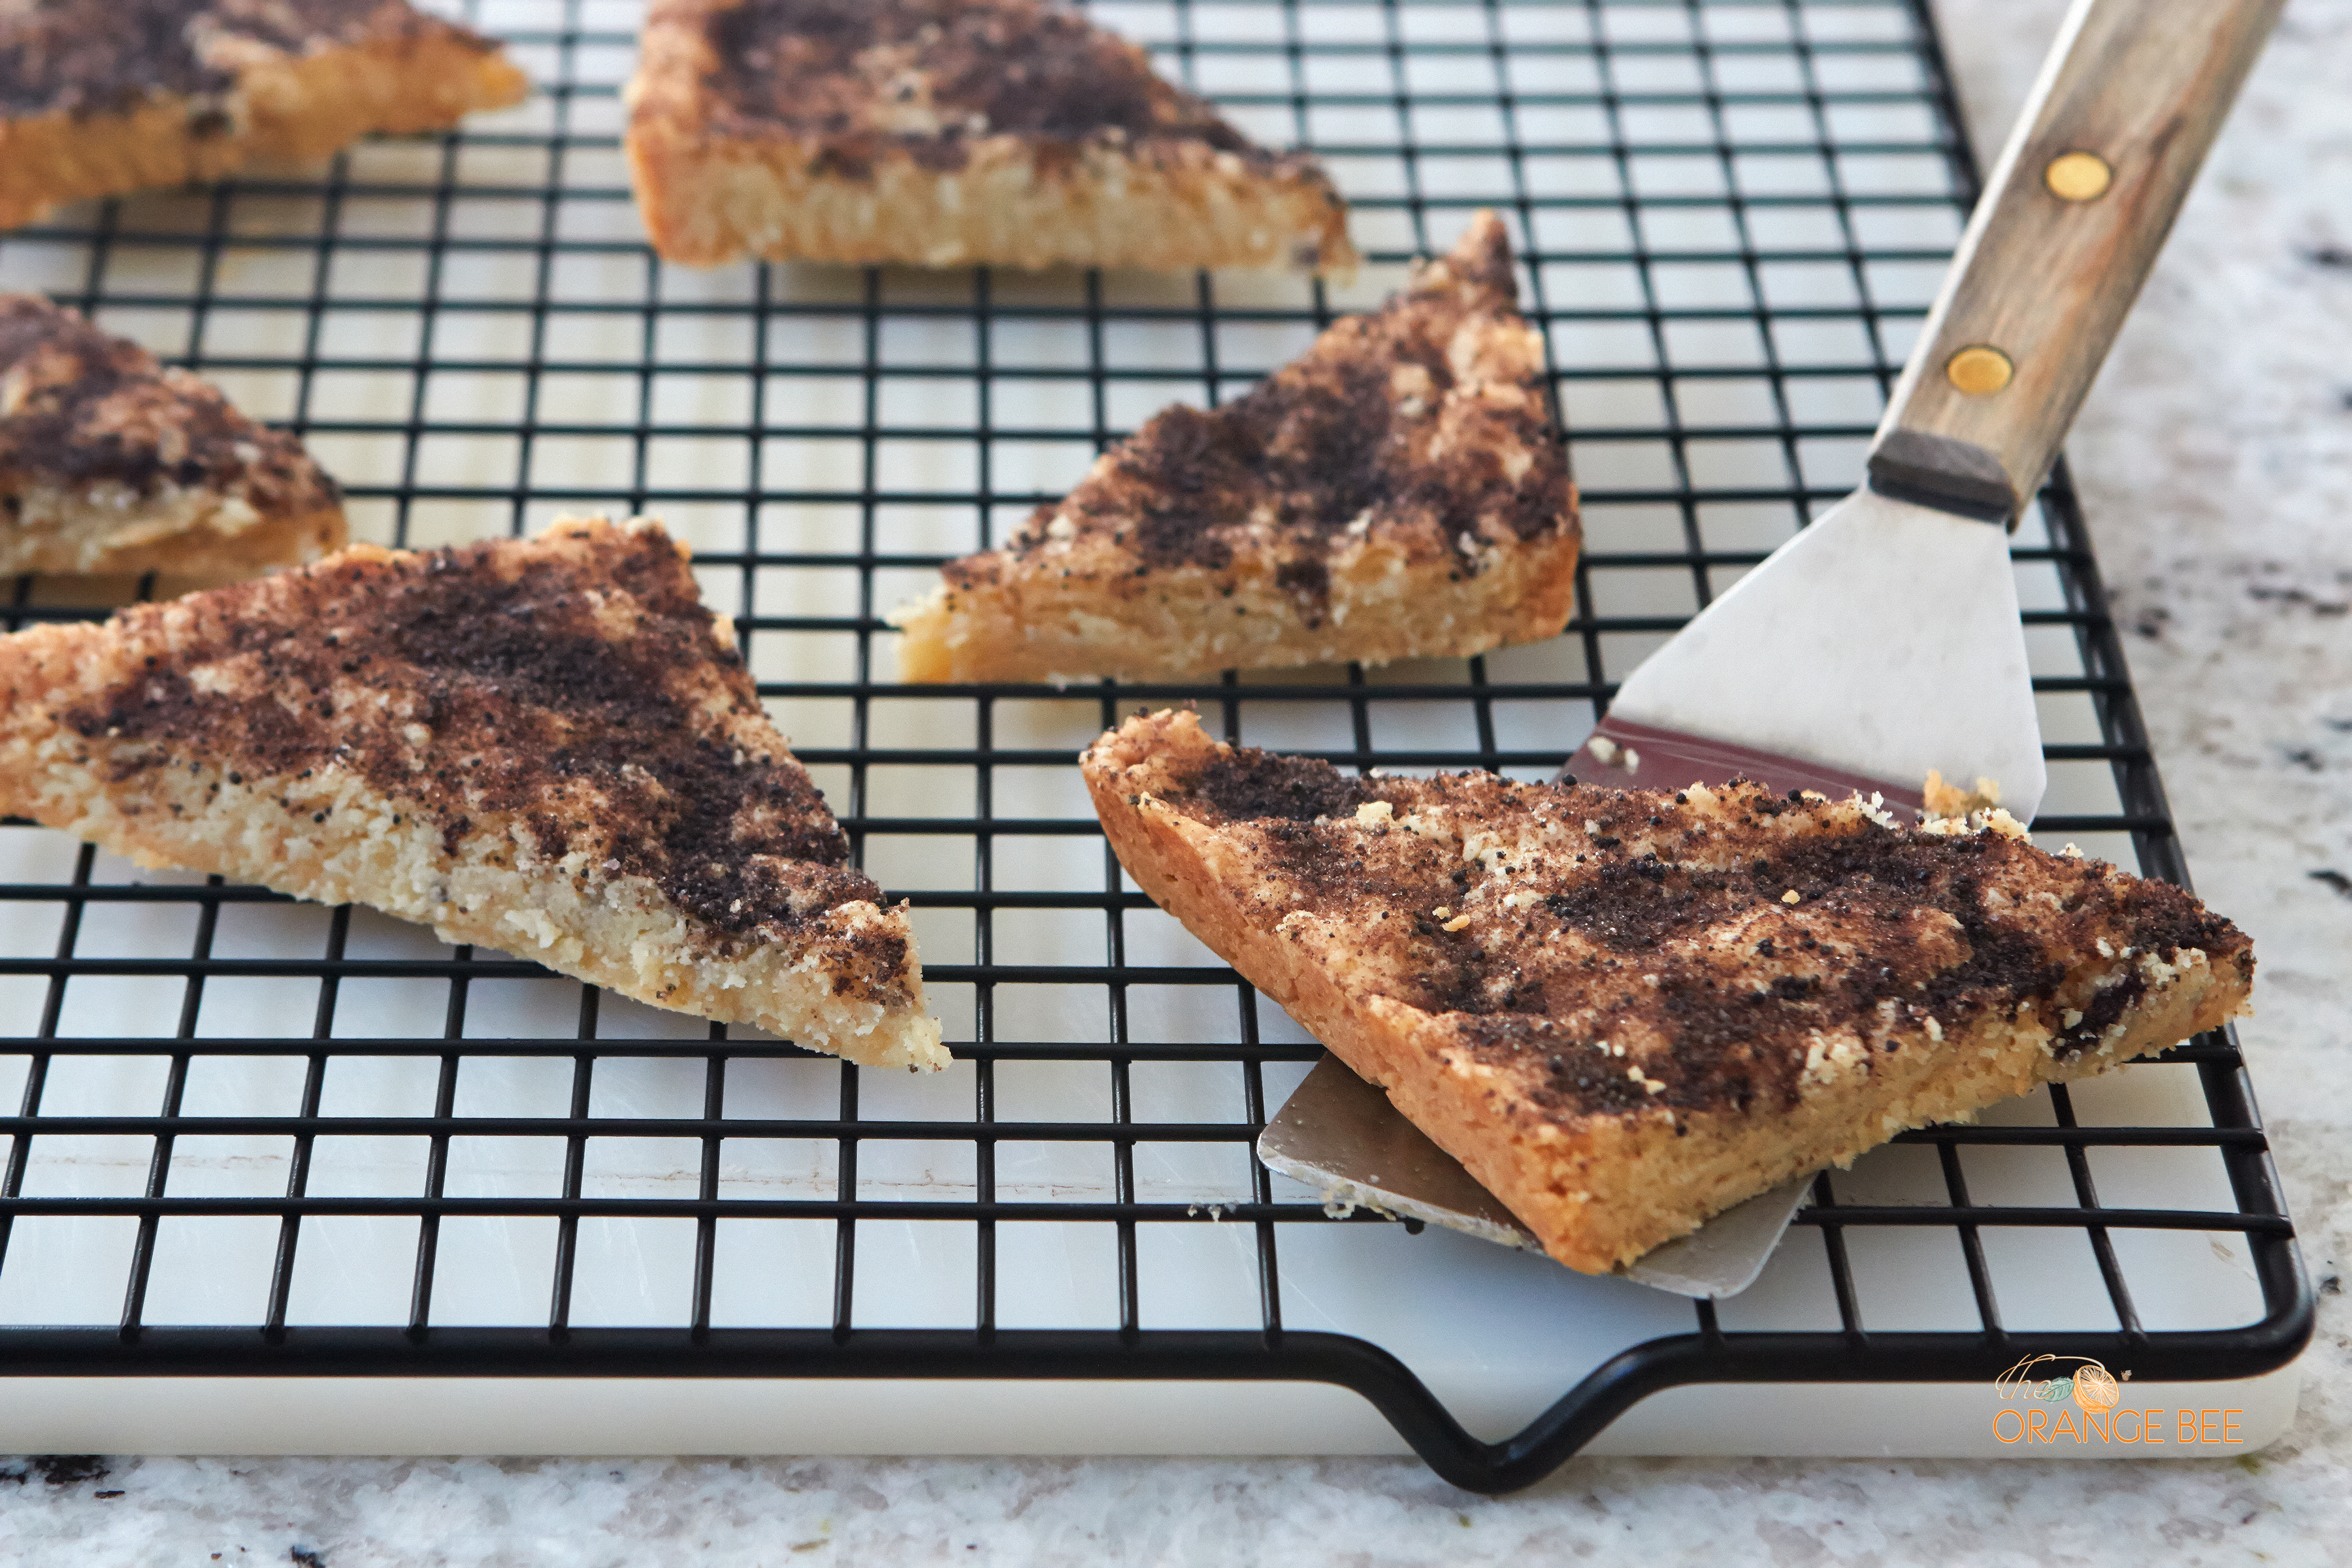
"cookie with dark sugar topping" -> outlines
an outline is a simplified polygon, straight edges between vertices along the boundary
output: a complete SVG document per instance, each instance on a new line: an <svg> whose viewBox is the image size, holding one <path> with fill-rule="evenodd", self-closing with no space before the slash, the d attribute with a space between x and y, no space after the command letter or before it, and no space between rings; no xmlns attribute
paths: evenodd
<svg viewBox="0 0 2352 1568"><path fill-rule="evenodd" d="M1559 1261L1589 1273L1617 1268L1734 1204L1922 1126L2171 1046L2246 1011L2254 964L2248 937L2182 890L2078 856L2041 852L1998 810L1906 829L1862 801L1777 795L1750 784L1669 794L1577 784L1524 785L1480 773L1422 779L1353 776L1322 763L1215 743L1190 713L1160 712L1106 734L1082 759L1093 802L1119 858L1139 887L1368 1079L1528 1226Z"/></svg>
<svg viewBox="0 0 2352 1568"><path fill-rule="evenodd" d="M1104 455L1068 498L1031 516L1003 548L949 563L933 595L898 613L902 678L920 681L1031 679L1063 676L1190 677L1238 668L1461 655L1557 635L1570 616L1580 534L1573 488L1547 411L1540 338L1517 312L1509 246L1499 220L1479 213L1450 256L1423 265L1408 289L1376 312L1335 322L1307 353L1237 400L1211 412L1173 406Z"/></svg>
<svg viewBox="0 0 2352 1568"><path fill-rule="evenodd" d="M0 805L137 859L219 874L326 903L360 902L433 927L445 940L504 949L652 1005L760 1026L865 1065L938 1068L946 1062L939 1025L925 1016L920 970L904 907L886 908L814 785L762 710L728 623L705 609L682 552L656 523L562 519L534 541L500 541L420 554L359 545L307 569L121 612L106 624L47 625L0 638Z"/></svg>
<svg viewBox="0 0 2352 1568"><path fill-rule="evenodd" d="M1159 78L1143 50L1049 0L655 0L642 36L640 65L628 89L626 146L640 209L657 250L670 260L709 266L741 258L923 265L1096 266L1165 269L1283 264L1344 273L1355 267L1342 202L1314 159L1256 146L1201 99Z"/></svg>
<svg viewBox="0 0 2352 1568"><path fill-rule="evenodd" d="M223 176L256 159L320 159L365 134L446 128L467 111L520 102L529 82L488 38L396 0L27 0L0 7L0 228L34 221L63 203Z"/></svg>
<svg viewBox="0 0 2352 1568"><path fill-rule="evenodd" d="M165 369L136 343L100 331L75 312L34 297L0 295L0 575L36 573L73 574L163 572L201 579L242 576L262 568L310 561L341 545L347 533L339 489L290 435L268 429L237 412L219 391L184 371Z"/></svg>

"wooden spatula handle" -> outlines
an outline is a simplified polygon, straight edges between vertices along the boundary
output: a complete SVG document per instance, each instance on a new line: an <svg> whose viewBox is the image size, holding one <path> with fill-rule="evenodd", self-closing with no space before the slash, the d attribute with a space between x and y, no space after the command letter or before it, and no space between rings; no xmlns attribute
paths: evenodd
<svg viewBox="0 0 2352 1568"><path fill-rule="evenodd" d="M2156 257L2220 126L2284 0L2076 0L1974 213L1942 291L1895 392L1869 459L1875 488L1997 520L2013 515L2036 490Z"/></svg>

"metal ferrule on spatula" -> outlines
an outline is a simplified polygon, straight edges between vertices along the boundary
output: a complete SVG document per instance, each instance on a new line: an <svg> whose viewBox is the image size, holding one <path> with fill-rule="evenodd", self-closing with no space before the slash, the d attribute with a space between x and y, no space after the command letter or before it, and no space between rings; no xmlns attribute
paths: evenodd
<svg viewBox="0 0 2352 1568"><path fill-rule="evenodd" d="M2007 533L2039 488L2284 0L2076 0L1978 205L1869 452L1866 484L1774 552L1633 671L1566 771L1587 783L1670 790L1740 779L1918 810L1930 771L1965 789L1989 780L2004 809L2030 822L2047 782ZM1402 1117L1351 1090L1345 1069L1327 1060L1269 1124L1258 1145L1267 1165L1349 1201L1507 1241L1516 1223L1433 1143L1409 1162L1393 1152ZM1808 1186L1802 1179L1741 1205L1633 1265L1630 1277L1694 1296L1727 1296L1753 1280Z"/></svg>

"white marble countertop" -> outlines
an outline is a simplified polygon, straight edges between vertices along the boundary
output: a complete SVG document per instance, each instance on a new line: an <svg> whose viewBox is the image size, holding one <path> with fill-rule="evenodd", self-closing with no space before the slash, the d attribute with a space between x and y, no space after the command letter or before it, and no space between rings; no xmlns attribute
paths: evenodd
<svg viewBox="0 0 2352 1568"><path fill-rule="evenodd" d="M2231 1461L2052 1463L1577 1460L1529 1492L1493 1500L1457 1492L1412 1460L593 1460L132 1459L82 1465L0 1460L0 1560L34 1564L394 1564L918 1563L1544 1563L1614 1553L1788 1563L2327 1563L2352 1539L2352 1309L2336 1283L2352 1263L2352 1042L2342 1007L2352 941L2352 0L2293 0L2069 446L2200 892L2252 932L2262 960L2261 1016L2242 1027L2309 1268L2324 1289L2294 1429L2266 1452ZM1943 0L1947 35L1981 144L1997 142L2063 8L2061 0Z"/></svg>

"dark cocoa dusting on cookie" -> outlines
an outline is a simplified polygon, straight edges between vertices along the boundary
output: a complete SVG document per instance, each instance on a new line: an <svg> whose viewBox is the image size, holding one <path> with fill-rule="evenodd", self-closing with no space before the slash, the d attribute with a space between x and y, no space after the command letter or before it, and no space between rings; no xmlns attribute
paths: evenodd
<svg viewBox="0 0 2352 1568"><path fill-rule="evenodd" d="M1573 784L1525 785L1478 773L1415 780L1355 778L1320 763L1240 748L1210 761L1171 762L1164 801L1220 827L1246 824L1257 845L1251 881L1294 909L1344 923L1389 995L1448 1019L1475 1057L1502 1070L1516 1096L1561 1118L1655 1105L1680 1111L1793 1106L1815 1041L1849 1032L1873 1049L1916 1048L1930 1016L1948 1031L2027 1005L2042 1016L2063 1058L2094 1047L2147 986L2123 951L2172 961L2186 948L2252 966L2247 938L2178 887L2127 877L2098 862L2054 857L1993 832L1946 837L1832 818L1830 805L1737 785L1735 811L1713 815L1673 795ZM1464 858L1465 839L1490 833L1500 847L1549 823L1538 852ZM1373 799L1390 803L1391 822L1360 823L1355 809ZM1418 834L1402 820L1419 812L1449 832ZM2109 983L2083 995L2081 974L2102 968ZM1628 1058L1612 1042L1654 1042ZM1664 1085L1654 1094L1628 1068Z"/></svg>
<svg viewBox="0 0 2352 1568"><path fill-rule="evenodd" d="M1277 820L1311 822L1319 817L1351 816L1359 804L1371 797L1367 781L1340 773L1328 763L1244 750L1208 765L1192 786L1215 812L1231 820Z"/></svg>
<svg viewBox="0 0 2352 1568"><path fill-rule="evenodd" d="M0 11L0 114L16 117L49 113L93 115L131 112L151 97L219 99L234 89L238 68L260 48L297 56L318 47L381 42L433 32L448 35L487 52L496 46L462 27L420 13L401 0L36 0ZM229 118L217 103L191 106L191 128L200 134L229 130Z"/></svg>
<svg viewBox="0 0 2352 1568"><path fill-rule="evenodd" d="M188 488L240 490L263 513L333 506L341 492L290 435L268 430L236 412L218 391L184 374L168 373L139 345L98 331L77 313L33 297L0 295L0 477L14 485L39 479L72 488L114 482L147 496L166 481Z"/></svg>
<svg viewBox="0 0 2352 1568"><path fill-rule="evenodd" d="M1002 132L1024 135L1072 150L1093 142L1148 158L1157 145L1181 142L1234 154L1263 171L1303 163L1252 145L1207 103L1156 77L1143 51L1058 6L1032 0L750 0L712 13L706 36L717 66L706 83L715 100L714 130L737 134L784 133L825 141L820 174L865 179L886 152L903 151L936 171L961 169L979 138Z"/></svg>
<svg viewBox="0 0 2352 1568"><path fill-rule="evenodd" d="M848 846L814 784L768 726L740 656L719 644L688 569L663 533L599 528L583 531L587 556L502 541L425 554L338 562L207 595L210 612L145 673L66 715L77 733L112 741L119 778L200 758L226 775L284 780L332 765L355 772L400 809L439 828L448 853L470 834L489 831L542 867L576 854L572 874L592 885L620 875L650 878L722 952L801 926L844 902L881 898L872 880L846 864ZM894 998L908 956L900 938L862 935L835 990ZM124 612L134 635L170 605Z"/></svg>
<svg viewBox="0 0 2352 1568"><path fill-rule="evenodd" d="M1551 431L1542 388L1540 355L1518 314L1507 239L1499 222L1483 218L1451 256L1377 312L1340 321L1305 355L1214 412L1180 405L1162 411L1120 445L1057 507L1040 508L997 554L971 557L945 568L950 583L968 586L1007 563L1051 562L1075 540L1106 541L1132 556L1136 573L1186 567L1226 571L1244 548L1274 553L1276 584L1296 597L1307 625L1318 625L1330 595L1330 561L1360 536L1381 537L1420 557L1437 556L1475 572L1484 543L1499 539L1530 541L1575 526L1565 455ZM1485 332L1523 397L1505 406L1459 380L1454 357L1465 330Z"/></svg>

